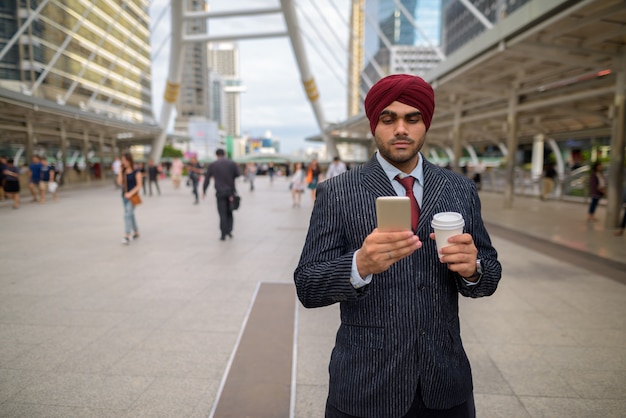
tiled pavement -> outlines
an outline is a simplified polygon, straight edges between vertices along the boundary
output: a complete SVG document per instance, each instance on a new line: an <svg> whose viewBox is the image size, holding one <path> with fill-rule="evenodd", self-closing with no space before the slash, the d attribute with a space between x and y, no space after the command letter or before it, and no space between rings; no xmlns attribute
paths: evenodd
<svg viewBox="0 0 626 418"><path fill-rule="evenodd" d="M254 193L241 181L242 208L236 213L234 238L221 243L213 193L195 207L188 187L174 190L169 182L162 182L162 196L146 197L136 213L142 237L126 248L120 244L123 228L122 207L118 191L108 184L61 191L59 202L29 203L27 195L20 210L12 210L7 202L0 202L0 417L206 417L211 414L259 282L291 283L310 215L311 199L306 195L302 209L292 208L286 180L279 178L271 186L267 178L257 177ZM586 224L586 205L516 197L514 209L502 210L502 195L481 193L484 219L493 227L492 237L503 264L504 275L498 290L491 298L461 301L462 335L473 367L478 417L626 417L626 287L623 280L626 258L624 237L615 237L600 224ZM338 321L338 306L308 311L297 304L296 353L292 410L294 417L322 417L327 387L327 365ZM533 243L550 242L577 249L555 258L549 248L535 247ZM594 263L586 267L574 259L583 252ZM607 270L594 268L605 261Z"/></svg>

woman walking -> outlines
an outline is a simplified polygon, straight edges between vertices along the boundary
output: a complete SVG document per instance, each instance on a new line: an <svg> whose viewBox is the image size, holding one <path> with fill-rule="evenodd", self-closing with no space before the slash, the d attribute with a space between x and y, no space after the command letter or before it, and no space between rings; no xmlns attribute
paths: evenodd
<svg viewBox="0 0 626 418"><path fill-rule="evenodd" d="M7 197L13 200L13 209L18 209L20 202L20 195L19 170L14 164L14 159L8 159L7 164L3 171L3 185L4 191Z"/></svg>
<svg viewBox="0 0 626 418"><path fill-rule="evenodd" d="M603 168L601 162L597 161L591 167L590 181L589 184L591 200L588 212L588 222L595 222L598 220L595 216L595 212L598 205L599 201L606 193L606 180L603 174Z"/></svg>
<svg viewBox="0 0 626 418"><path fill-rule="evenodd" d="M121 169L117 179L117 184L122 187L122 197L124 208L125 231L125 235L122 240L122 244L129 245L131 240L139 237L138 229L134 214L134 206L130 199L133 195L138 194L142 187L142 175L140 171L135 169L132 155L126 152L121 159Z"/></svg>
<svg viewBox="0 0 626 418"><path fill-rule="evenodd" d="M305 175L304 171L302 167L302 163L298 162L295 166L294 173L291 179L292 207L300 207L302 195L306 185L305 182Z"/></svg>
<svg viewBox="0 0 626 418"><path fill-rule="evenodd" d="M311 197L314 202L316 198L316 189L318 184L321 180L321 170L318 163L317 159L313 159L311 163L308 168L307 173L306 181L308 189L311 190Z"/></svg>

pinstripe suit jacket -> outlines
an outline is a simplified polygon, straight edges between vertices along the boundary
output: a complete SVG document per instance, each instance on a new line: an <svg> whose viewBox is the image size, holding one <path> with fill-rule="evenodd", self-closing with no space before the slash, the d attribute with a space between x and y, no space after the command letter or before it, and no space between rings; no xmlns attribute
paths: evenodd
<svg viewBox="0 0 626 418"><path fill-rule="evenodd" d="M414 398L419 380L424 401L429 408L444 409L463 403L473 391L470 365L462 346L458 313L458 294L471 297L489 296L495 291L501 275L501 267L481 217L479 199L473 182L449 170L440 168L424 160L424 193L417 233L423 243L423 247L374 277L370 284L359 290L354 289L349 280L353 255L376 225L375 199L396 194L379 162L374 157L362 166L319 184L308 233L294 279L300 301L307 308L320 307L340 302L341 320L330 362L329 402L345 413L361 417L400 417L407 412ZM472 235L485 272L477 285L468 287L458 274L451 272L438 259L435 242L429 238L433 213L452 211L461 213L465 220L465 231Z"/></svg>

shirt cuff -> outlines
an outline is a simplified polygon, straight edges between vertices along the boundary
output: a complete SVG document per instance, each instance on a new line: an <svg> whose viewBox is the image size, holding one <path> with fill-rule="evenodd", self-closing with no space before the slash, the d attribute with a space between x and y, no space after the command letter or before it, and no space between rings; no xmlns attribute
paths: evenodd
<svg viewBox="0 0 626 418"><path fill-rule="evenodd" d="M368 275L364 278L361 278L360 274L359 274L356 262L356 257L358 250L353 254L352 263L352 267L350 281L352 285L355 289L359 289L369 284L373 278L373 274Z"/></svg>
<svg viewBox="0 0 626 418"><path fill-rule="evenodd" d="M459 275L464 282L466 286L471 287L477 285L480 281L481 278L479 276L479 279L475 282L468 281L468 280L463 277Z"/></svg>

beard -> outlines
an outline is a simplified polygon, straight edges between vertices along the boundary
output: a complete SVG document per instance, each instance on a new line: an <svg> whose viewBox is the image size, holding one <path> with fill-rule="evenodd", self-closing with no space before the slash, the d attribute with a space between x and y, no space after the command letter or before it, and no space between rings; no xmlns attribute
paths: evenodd
<svg viewBox="0 0 626 418"><path fill-rule="evenodd" d="M413 139L409 137L404 136L402 137L396 137L390 141L377 140L378 149L382 157L389 162L396 166L406 164L416 159L420 150L421 150L423 143L423 137L421 141ZM402 151L393 150L393 145L397 142L402 142L407 144L407 148Z"/></svg>

